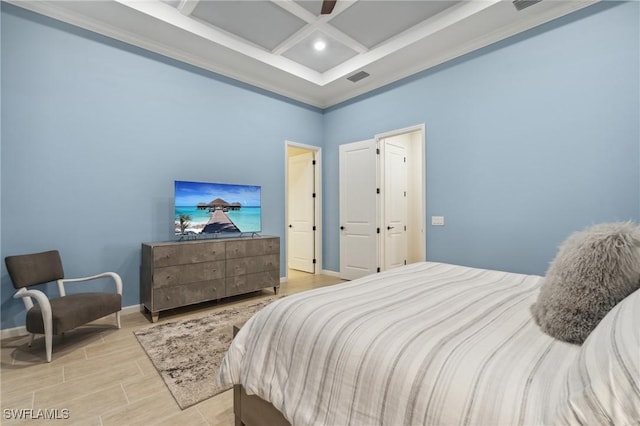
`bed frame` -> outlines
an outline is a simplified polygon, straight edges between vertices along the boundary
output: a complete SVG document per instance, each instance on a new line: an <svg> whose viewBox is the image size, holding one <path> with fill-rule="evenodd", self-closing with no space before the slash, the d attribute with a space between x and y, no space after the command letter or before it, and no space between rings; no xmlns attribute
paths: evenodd
<svg viewBox="0 0 640 426"><path fill-rule="evenodd" d="M234 385L233 391L234 393L234 406L235 426L292 426L277 409L270 403L254 395L248 395L241 385ZM236 324L233 327L233 337L235 337L240 328Z"/></svg>
<svg viewBox="0 0 640 426"><path fill-rule="evenodd" d="M244 389L241 385L234 385L234 404L235 426L292 426L277 409L271 404L254 395L247 395Z"/></svg>

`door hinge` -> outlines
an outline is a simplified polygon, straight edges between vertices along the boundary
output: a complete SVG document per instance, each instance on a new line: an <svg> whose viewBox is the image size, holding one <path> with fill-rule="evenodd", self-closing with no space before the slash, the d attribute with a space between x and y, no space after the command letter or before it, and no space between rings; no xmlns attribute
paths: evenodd
<svg viewBox="0 0 640 426"><path fill-rule="evenodd" d="M376 154L379 155L380 153L380 149L378 148L376 148Z"/></svg>
<svg viewBox="0 0 640 426"><path fill-rule="evenodd" d="M405 190L404 192L404 197L408 196L407 195L407 193Z"/></svg>
<svg viewBox="0 0 640 426"><path fill-rule="evenodd" d="M316 160L312 160L312 165L316 165Z"/></svg>
<svg viewBox="0 0 640 426"><path fill-rule="evenodd" d="M313 225L312 230L315 231L316 231L316 227L317 226ZM406 227L405 225L405 229L406 231Z"/></svg>
<svg viewBox="0 0 640 426"><path fill-rule="evenodd" d="M315 258L312 260L313 265L314 264L318 263L317 262ZM405 263L406 265L406 260Z"/></svg>
<svg viewBox="0 0 640 426"><path fill-rule="evenodd" d="M380 188L376 188L376 193L379 194L380 194Z"/></svg>
<svg viewBox="0 0 640 426"><path fill-rule="evenodd" d="M316 198L316 193L312 193L312 198Z"/></svg>
<svg viewBox="0 0 640 426"><path fill-rule="evenodd" d="M404 163L406 163L406 157L404 157Z"/></svg>
<svg viewBox="0 0 640 426"><path fill-rule="evenodd" d="M378 273L382 271L381 270L380 267L377 267L377 271Z"/></svg>
<svg viewBox="0 0 640 426"><path fill-rule="evenodd" d="M407 265L407 262L405 258L404 263L404 265Z"/></svg>
<svg viewBox="0 0 640 426"><path fill-rule="evenodd" d="M404 227L404 231L408 230L407 229L406 224Z"/></svg>
<svg viewBox="0 0 640 426"><path fill-rule="evenodd" d="M380 229L378 226L377 230L377 234L380 234Z"/></svg>

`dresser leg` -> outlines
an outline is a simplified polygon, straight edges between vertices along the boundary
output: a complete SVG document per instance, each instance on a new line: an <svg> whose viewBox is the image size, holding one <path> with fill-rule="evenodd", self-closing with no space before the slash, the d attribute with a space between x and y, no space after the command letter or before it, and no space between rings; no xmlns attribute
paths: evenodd
<svg viewBox="0 0 640 426"><path fill-rule="evenodd" d="M279 287L275 287L274 285L273 290L274 288L274 294L276 294L277 296L278 292Z"/></svg>
<svg viewBox="0 0 640 426"><path fill-rule="evenodd" d="M154 323L158 321L159 317L159 312L153 313L152 311L151 315L152 323Z"/></svg>

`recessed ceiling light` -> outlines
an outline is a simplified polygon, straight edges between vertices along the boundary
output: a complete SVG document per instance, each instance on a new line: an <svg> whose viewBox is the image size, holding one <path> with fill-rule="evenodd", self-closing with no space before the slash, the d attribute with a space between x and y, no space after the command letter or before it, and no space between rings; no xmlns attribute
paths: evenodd
<svg viewBox="0 0 640 426"><path fill-rule="evenodd" d="M313 46L316 51L323 51L326 47L326 42L323 40L319 40L321 39L317 40L313 43Z"/></svg>

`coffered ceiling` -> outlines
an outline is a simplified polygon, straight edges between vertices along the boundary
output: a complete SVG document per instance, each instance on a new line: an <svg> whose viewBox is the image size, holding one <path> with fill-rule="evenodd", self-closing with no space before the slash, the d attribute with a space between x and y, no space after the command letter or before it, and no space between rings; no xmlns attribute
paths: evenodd
<svg viewBox="0 0 640 426"><path fill-rule="evenodd" d="M8 0L13 4L241 81L320 108L325 108L336 104L592 4L599 0L545 0L541 1L471 0L338 0L331 14L321 15L322 0L120 0L66 1ZM322 50L315 50L314 45L319 42L325 45Z"/></svg>

